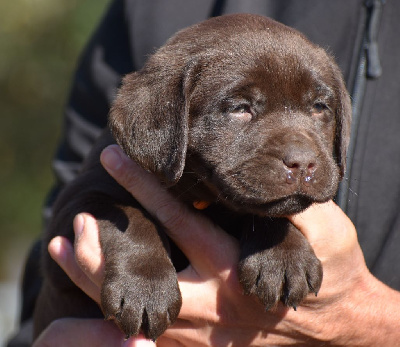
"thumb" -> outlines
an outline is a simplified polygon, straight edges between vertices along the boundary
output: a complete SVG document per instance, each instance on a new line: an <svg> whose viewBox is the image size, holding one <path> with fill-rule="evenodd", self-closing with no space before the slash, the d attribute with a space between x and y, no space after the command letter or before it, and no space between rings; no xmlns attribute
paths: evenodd
<svg viewBox="0 0 400 347"><path fill-rule="evenodd" d="M47 346L58 346L62 347L73 346L80 347L93 345L116 346L121 346L124 342L124 337L122 332L111 322L98 319L86 319L64 318L52 322L42 333L37 339L33 345L33 347Z"/></svg>
<svg viewBox="0 0 400 347"><path fill-rule="evenodd" d="M317 256L325 257L332 254L327 254L327 250L334 252L340 251L344 253L358 244L356 229L353 224L346 214L333 201L329 201L321 204L314 204L304 211L298 214L287 217L305 236L312 246Z"/></svg>

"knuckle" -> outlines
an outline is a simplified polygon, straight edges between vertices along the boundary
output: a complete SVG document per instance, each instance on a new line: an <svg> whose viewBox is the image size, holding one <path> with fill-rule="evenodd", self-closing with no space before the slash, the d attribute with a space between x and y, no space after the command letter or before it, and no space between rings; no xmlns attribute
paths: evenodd
<svg viewBox="0 0 400 347"><path fill-rule="evenodd" d="M144 180L142 176L137 174L134 170L133 172L129 166L130 165L124 165L123 169L121 170L120 171L119 177L117 179L120 185L121 185L127 190L132 193L134 193L137 189L137 187L140 187L143 183L144 185Z"/></svg>
<svg viewBox="0 0 400 347"><path fill-rule="evenodd" d="M185 207L181 204L177 202L171 201L166 202L161 202L157 208L155 214L156 217L162 225L166 228L171 231L178 231L185 228L186 223L187 219L187 211Z"/></svg>

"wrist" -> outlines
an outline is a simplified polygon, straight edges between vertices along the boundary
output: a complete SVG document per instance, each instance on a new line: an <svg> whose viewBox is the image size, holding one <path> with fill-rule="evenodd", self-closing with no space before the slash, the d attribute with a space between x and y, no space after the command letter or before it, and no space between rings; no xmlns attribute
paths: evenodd
<svg viewBox="0 0 400 347"><path fill-rule="evenodd" d="M340 311L342 317L341 322L341 326L338 330L337 338L333 340L333 345L346 346L376 346L381 345L392 346L397 345L400 338L400 293L392 289L381 282L368 272L358 281L357 286L342 299L342 303Z"/></svg>

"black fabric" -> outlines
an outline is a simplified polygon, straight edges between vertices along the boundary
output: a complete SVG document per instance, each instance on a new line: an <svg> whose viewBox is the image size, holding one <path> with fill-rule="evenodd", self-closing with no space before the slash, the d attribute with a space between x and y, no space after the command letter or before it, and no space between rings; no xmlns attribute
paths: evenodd
<svg viewBox="0 0 400 347"><path fill-rule="evenodd" d="M398 20L400 13L400 2L387 1L383 9L383 15L378 38L382 71L382 76L375 80L368 80L361 113L360 124L357 138L350 186L351 190L348 214L357 227L360 242L368 265L373 273L384 282L396 289L400 289L400 145L400 66L398 62L400 55L400 47L397 43L400 36L400 24Z"/></svg>
<svg viewBox="0 0 400 347"><path fill-rule="evenodd" d="M75 176L85 155L106 123L108 109L123 75L142 66L148 55L161 45L177 30L205 19L210 15L243 12L267 15L301 31L314 42L327 49L336 58L351 91L357 69L358 55L360 51L360 30L364 30L365 5L373 0L227 0L220 2L209 0L115 0L83 54L72 86L70 99L66 107L63 137L54 162L57 186L47 203L48 211L58 191L64 184ZM400 35L400 2L396 0L386 0L381 17L381 23L375 31L383 75L376 79L368 79L366 83L365 96L362 100L359 127L357 134L350 183L348 214L356 226L367 263L374 275L392 287L400 290L400 82L400 46L398 42ZM36 285L31 288L24 286L24 312L31 312L32 300L38 291ZM28 270L37 268L32 264L36 258L31 256L25 277L35 278L36 272Z"/></svg>

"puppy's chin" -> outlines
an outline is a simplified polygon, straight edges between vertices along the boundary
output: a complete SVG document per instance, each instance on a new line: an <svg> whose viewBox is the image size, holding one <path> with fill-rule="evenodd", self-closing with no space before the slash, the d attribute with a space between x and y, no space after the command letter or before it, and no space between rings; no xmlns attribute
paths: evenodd
<svg viewBox="0 0 400 347"><path fill-rule="evenodd" d="M286 197L276 200L268 202L262 203L241 202L237 201L234 203L226 201L225 203L230 209L235 210L240 213L248 213L260 216L261 217L284 217L289 215L298 213L308 208L312 203L317 202L324 202L326 201L316 201L310 197L305 195L291 195L293 196Z"/></svg>
<svg viewBox="0 0 400 347"><path fill-rule="evenodd" d="M294 195L289 197L283 198L266 204L266 208L261 212L263 216L279 217L283 217L289 215L298 213L306 209L314 202L309 196L301 195Z"/></svg>

